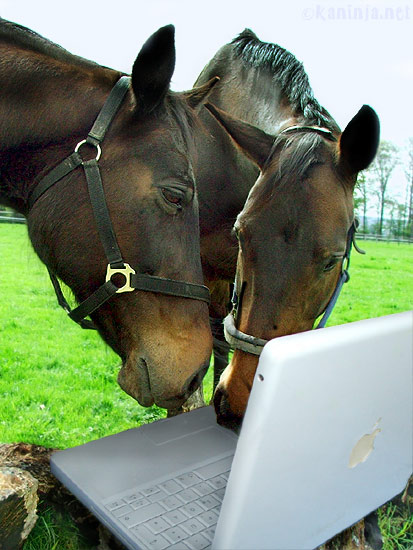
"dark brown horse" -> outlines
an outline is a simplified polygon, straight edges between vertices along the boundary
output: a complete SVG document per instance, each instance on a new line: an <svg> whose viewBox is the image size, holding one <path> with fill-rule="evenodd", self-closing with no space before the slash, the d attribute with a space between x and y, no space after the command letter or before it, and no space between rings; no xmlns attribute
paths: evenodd
<svg viewBox="0 0 413 550"><path fill-rule="evenodd" d="M203 283L199 246L198 203L195 188L193 138L198 128L196 109L204 100L213 84L208 84L201 89L183 93L170 92L169 87L175 64L174 28L170 25L160 29L143 46L134 64L129 84L123 87L124 96L109 126L106 119L112 105L106 106L103 116L107 131L101 150L88 133L116 83L120 81L121 73L75 56L31 31L1 19L0 26L0 202L26 215L30 238L36 252L52 273L65 282L88 313L89 299L126 285L124 280L140 281L140 273L152 276L149 283L170 285L169 278L186 282L185 291L158 293L157 288L116 294L93 307L92 319L102 337L121 356L123 364L119 377L120 386L144 406L154 403L167 408L178 407L199 384L208 366L212 342L205 299L191 299L191 289ZM49 187L43 188L54 166L65 169L65 158L75 162L81 153L80 164ZM103 182L102 196L97 200L86 184L88 166ZM106 274L111 247L119 250L121 268L113 267L119 280ZM133 276L122 272L123 258L137 272ZM73 149L86 138L88 142L76 154ZM106 214L105 223L101 222L99 210Z"/></svg>
<svg viewBox="0 0 413 550"><path fill-rule="evenodd" d="M228 299L223 282L234 280L237 253L236 288L238 302L234 329L265 340L310 329L326 307L340 276L345 252L353 224L353 192L358 172L367 167L374 157L379 139L378 117L370 107L364 106L341 132L336 122L314 97L302 65L287 51L276 45L262 42L247 29L241 35L220 49L198 78L196 85L204 83L214 76L220 76L220 81L211 94L209 110L221 123L222 127L205 111L202 117L211 137L200 149L201 161L197 177L200 201L201 253L205 274L222 292L213 294L215 311L224 310ZM258 356L237 349L215 392L215 404L219 420L226 422L236 422L243 416L257 365ZM223 129L233 137L232 144Z"/></svg>

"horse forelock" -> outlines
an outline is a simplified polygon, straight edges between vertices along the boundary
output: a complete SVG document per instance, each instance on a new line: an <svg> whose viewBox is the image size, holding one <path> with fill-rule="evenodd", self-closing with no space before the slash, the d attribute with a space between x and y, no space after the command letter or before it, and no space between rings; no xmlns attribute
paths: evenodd
<svg viewBox="0 0 413 550"><path fill-rule="evenodd" d="M264 177L259 178L253 187L250 194L252 200L247 201L246 207L242 215L249 216L274 199L278 193L284 189L288 189L288 195L293 198L292 202L298 203L298 198L308 191L305 183L313 168L328 161L330 156L332 168L335 160L332 154L327 151L325 140L317 133L303 133L289 136L281 134L275 139L272 153L263 169Z"/></svg>

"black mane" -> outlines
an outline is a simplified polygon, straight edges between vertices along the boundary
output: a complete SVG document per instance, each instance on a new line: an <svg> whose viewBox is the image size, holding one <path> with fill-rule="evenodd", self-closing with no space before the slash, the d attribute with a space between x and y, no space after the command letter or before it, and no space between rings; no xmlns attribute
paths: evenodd
<svg viewBox="0 0 413 550"><path fill-rule="evenodd" d="M295 110L301 113L309 123L326 127L331 130L338 130L337 125L332 117L318 102L315 98L306 73L302 63L297 60L294 55L278 45L260 41L253 31L246 29L231 42L234 48L235 54L245 62L256 69L271 72L274 80Z"/></svg>

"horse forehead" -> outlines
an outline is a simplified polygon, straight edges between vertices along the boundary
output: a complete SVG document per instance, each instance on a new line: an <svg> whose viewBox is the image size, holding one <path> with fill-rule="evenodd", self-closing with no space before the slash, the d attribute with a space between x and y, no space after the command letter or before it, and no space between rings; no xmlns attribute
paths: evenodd
<svg viewBox="0 0 413 550"><path fill-rule="evenodd" d="M275 193L265 201L254 201L254 196L250 196L250 201L239 215L236 222L238 229L243 230L245 236L253 241L258 248L269 240L275 244L275 237L281 237L283 242L287 247L292 244L305 243L307 249L313 247L320 249L340 249L342 240L344 240L352 217L352 196L345 193L341 185L336 181L327 181L321 177L317 181L307 182L305 187L289 190L287 187Z"/></svg>
<svg viewBox="0 0 413 550"><path fill-rule="evenodd" d="M120 138L115 144L117 152L118 162L124 159L123 169L128 162L136 172L143 165L152 170L154 179L170 177L174 178L185 177L185 179L192 175L192 155L185 143L179 128L167 123L150 121L129 129L126 133L122 133Z"/></svg>

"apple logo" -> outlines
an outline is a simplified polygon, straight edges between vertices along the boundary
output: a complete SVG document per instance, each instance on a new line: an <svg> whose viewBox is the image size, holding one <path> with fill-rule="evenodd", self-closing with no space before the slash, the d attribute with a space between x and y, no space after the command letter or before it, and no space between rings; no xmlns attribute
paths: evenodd
<svg viewBox="0 0 413 550"><path fill-rule="evenodd" d="M379 418L373 427L370 433L366 434L361 437L353 448L350 455L348 466L350 468L354 468L359 464L365 462L372 452L374 448L374 441L377 434L382 431L378 426L382 418Z"/></svg>

